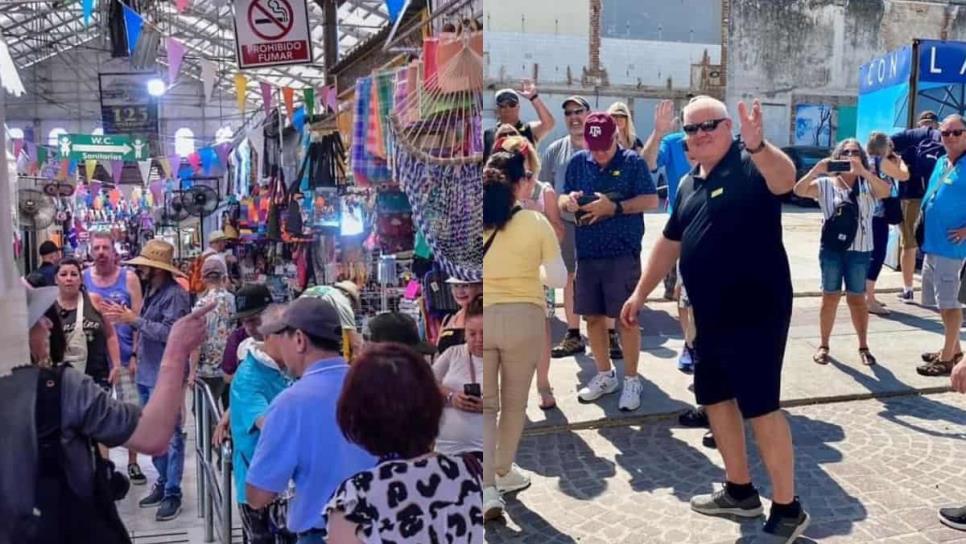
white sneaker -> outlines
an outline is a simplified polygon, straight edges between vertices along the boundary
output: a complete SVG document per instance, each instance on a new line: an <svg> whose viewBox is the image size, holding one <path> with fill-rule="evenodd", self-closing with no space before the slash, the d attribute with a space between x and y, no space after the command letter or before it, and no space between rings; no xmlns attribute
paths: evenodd
<svg viewBox="0 0 966 544"><path fill-rule="evenodd" d="M635 411L640 407L641 401L641 396L643 389L642 381L638 376L631 378L625 378L623 387L618 406L621 411Z"/></svg>
<svg viewBox="0 0 966 544"><path fill-rule="evenodd" d="M586 403L595 401L605 395L615 392L619 388L619 383L614 370L612 370L608 373L604 374L599 373L593 377L586 387L582 388L578 393L578 397L579 401Z"/></svg>
<svg viewBox="0 0 966 544"><path fill-rule="evenodd" d="M528 488L531 484L531 478L522 471L519 466L513 463L509 472L502 476L496 474L496 489L502 494L510 493Z"/></svg>
<svg viewBox="0 0 966 544"><path fill-rule="evenodd" d="M496 487L485 487L483 491L483 517L484 521L494 520L500 518L503 514L505 503Z"/></svg>

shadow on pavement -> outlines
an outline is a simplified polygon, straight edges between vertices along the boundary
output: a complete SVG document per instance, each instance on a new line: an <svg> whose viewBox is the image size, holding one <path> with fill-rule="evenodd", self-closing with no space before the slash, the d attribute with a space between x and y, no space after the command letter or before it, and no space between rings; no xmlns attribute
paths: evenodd
<svg viewBox="0 0 966 544"><path fill-rule="evenodd" d="M883 418L895 424L932 437L962 440L966 439L966 432L939 432L916 425L909 420L920 419L930 421L947 421L953 428L962 429L966 428L966 411L934 400L927 395L915 397L915 404L908 397L890 397L877 399L885 409L878 414ZM886 389L895 390L895 385L900 385L903 389L914 390L896 377L892 371L880 364L871 367L874 377L869 376L833 358L830 363L872 392L879 392ZM937 377L936 387L949 384L949 377Z"/></svg>

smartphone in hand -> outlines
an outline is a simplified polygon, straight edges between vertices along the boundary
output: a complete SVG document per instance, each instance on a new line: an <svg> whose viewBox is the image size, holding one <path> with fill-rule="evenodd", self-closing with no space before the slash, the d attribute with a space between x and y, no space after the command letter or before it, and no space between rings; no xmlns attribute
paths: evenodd
<svg viewBox="0 0 966 544"><path fill-rule="evenodd" d="M464 385L464 394L471 397L482 398L481 385L478 383L469 383Z"/></svg>
<svg viewBox="0 0 966 544"><path fill-rule="evenodd" d="M851 161L845 160L832 160L827 163L827 171L830 173L837 173L850 172L852 169L852 165Z"/></svg>

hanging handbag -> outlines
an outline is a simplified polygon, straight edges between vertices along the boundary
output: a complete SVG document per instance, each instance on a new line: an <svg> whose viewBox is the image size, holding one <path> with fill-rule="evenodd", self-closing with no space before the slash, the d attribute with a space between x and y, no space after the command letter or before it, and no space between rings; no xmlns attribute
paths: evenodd
<svg viewBox="0 0 966 544"><path fill-rule="evenodd" d="M285 198L286 188L280 176L272 180L270 185L266 238L273 240L281 240L282 235L281 226L281 208L285 203Z"/></svg>

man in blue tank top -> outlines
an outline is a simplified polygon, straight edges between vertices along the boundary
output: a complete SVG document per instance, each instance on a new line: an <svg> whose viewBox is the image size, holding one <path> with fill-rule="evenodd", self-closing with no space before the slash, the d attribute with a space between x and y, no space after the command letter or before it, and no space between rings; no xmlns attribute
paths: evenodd
<svg viewBox="0 0 966 544"><path fill-rule="evenodd" d="M130 308L137 313L141 312L142 294L139 280L133 271L121 268L111 232L100 231L91 233L90 244L90 252L95 266L84 271L83 280L88 292L98 294L104 301ZM133 349L135 333L129 325L117 323L115 327L120 344L122 364L125 370L116 388L119 401L140 405L140 401L134 379L137 363ZM129 459L128 474L132 484L144 485L147 481L139 466L136 451L128 450Z"/></svg>

